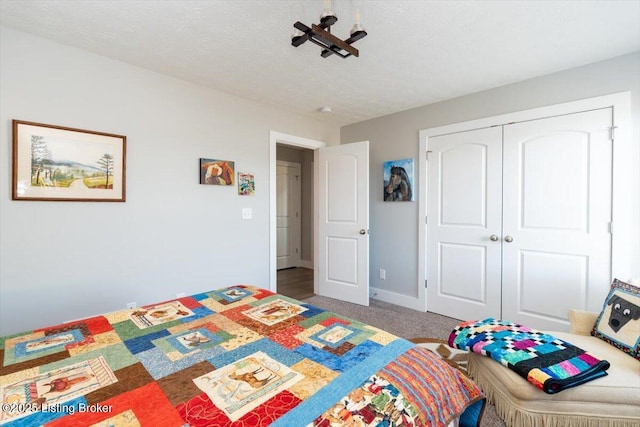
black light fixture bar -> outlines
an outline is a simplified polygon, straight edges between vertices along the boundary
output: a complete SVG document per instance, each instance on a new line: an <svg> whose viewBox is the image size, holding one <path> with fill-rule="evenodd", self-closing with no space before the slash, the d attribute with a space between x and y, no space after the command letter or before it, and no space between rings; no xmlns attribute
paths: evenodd
<svg viewBox="0 0 640 427"><path fill-rule="evenodd" d="M330 33L329 31L326 31L321 27L315 24L312 24L312 28L311 39L319 41L325 48L335 52L337 48L345 51L352 55L359 57L359 51L354 47Z"/></svg>
<svg viewBox="0 0 640 427"><path fill-rule="evenodd" d="M349 45L350 45L356 41L361 39L363 38L368 34L364 31L356 31L358 32L354 32L350 38L343 42ZM321 54L322 57L327 57L331 55L332 53L336 53L344 58L348 57L350 55L343 55L338 52L334 51L329 51L328 49L324 49ZM355 50L359 53L358 49L352 48ZM358 57L360 55L356 54L354 56Z"/></svg>
<svg viewBox="0 0 640 427"><path fill-rule="evenodd" d="M297 47L303 44L308 40L317 45L323 48L321 56L325 58L334 54L344 58L351 56L359 57L359 50L350 45L363 38L368 34L357 22L352 31L351 35L348 39L343 40L335 36L331 33L331 26L337 22L337 18L334 14L322 17L320 24L312 24L311 28L297 20L293 26L300 32L293 35L291 43L293 47Z"/></svg>

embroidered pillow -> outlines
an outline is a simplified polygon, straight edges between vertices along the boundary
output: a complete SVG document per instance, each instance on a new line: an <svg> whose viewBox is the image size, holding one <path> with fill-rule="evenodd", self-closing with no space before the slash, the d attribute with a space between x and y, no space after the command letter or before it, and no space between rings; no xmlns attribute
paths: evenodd
<svg viewBox="0 0 640 427"><path fill-rule="evenodd" d="M616 347L635 358L640 360L640 288L619 280L615 278L609 293L604 303L603 308L591 332L592 335L601 339Z"/></svg>

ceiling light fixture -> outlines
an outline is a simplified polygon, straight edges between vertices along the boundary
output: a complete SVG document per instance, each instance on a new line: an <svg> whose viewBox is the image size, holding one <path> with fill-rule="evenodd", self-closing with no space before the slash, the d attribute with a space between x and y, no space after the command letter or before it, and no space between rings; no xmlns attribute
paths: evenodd
<svg viewBox="0 0 640 427"><path fill-rule="evenodd" d="M359 12L356 15L356 22L352 28L348 39L343 40L331 34L331 26L337 22L338 18L332 10L331 4L331 0L324 0L324 9L320 17L320 25L312 24L311 28L298 21L293 25L296 30L291 38L291 46L298 47L308 40L317 45L323 48L321 56L325 58L334 54L346 58L352 55L358 57L359 53L358 49L354 48L351 44L365 37L367 33L361 25Z"/></svg>

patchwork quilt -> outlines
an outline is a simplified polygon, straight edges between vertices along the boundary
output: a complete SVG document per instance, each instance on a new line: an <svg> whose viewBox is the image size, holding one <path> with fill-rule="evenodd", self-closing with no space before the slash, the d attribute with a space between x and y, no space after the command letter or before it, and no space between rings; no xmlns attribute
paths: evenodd
<svg viewBox="0 0 640 427"><path fill-rule="evenodd" d="M430 352L382 330L299 301L248 285L239 285L134 309L125 310L0 338L0 425L7 426L261 426L445 426L458 417L462 425L478 425L485 397L473 382Z"/></svg>
<svg viewBox="0 0 640 427"><path fill-rule="evenodd" d="M462 322L450 333L449 346L488 356L512 370L546 393L552 394L606 375L606 371L610 365L606 360L601 360L573 345L550 334L504 320L489 318L483 320Z"/></svg>

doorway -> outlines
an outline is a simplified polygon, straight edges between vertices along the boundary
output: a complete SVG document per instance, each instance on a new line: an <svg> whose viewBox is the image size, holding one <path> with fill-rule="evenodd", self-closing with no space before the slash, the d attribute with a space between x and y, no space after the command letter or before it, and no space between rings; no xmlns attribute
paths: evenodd
<svg viewBox="0 0 640 427"><path fill-rule="evenodd" d="M270 153L269 157L270 161L270 215L270 257L269 280L268 288L274 292L279 292L278 281L277 256L278 249L277 246L277 216L276 212L277 202L277 155L278 147L303 149L309 151L312 159L315 155L314 151L327 145L323 142L277 132L270 130ZM311 263L306 263L306 260L301 260L302 267L312 271L315 267L314 262L313 242L317 241L317 230L315 225L316 209L313 197L310 197L311 205L309 217L311 231L310 240L311 253L310 256ZM316 186L316 171L312 166L309 181L311 188L312 193ZM317 275L313 275L312 280L314 293L318 293ZM284 272L279 275L287 274L286 270L281 270Z"/></svg>
<svg viewBox="0 0 640 427"><path fill-rule="evenodd" d="M303 299L314 295L313 280L313 222L312 203L314 199L313 192L313 150L284 144L277 144L276 149L276 245L277 289L278 293L297 299Z"/></svg>
<svg viewBox="0 0 640 427"><path fill-rule="evenodd" d="M313 150L314 166L312 167L314 196L310 198L313 212L311 222L313 233L312 267L318 274L313 275L313 293L368 306L369 288L369 234L368 198L369 194L369 142L365 141L329 147L323 142L270 131L270 270L269 289L274 292L278 292L277 268L277 226L276 152L279 144ZM342 223L342 227L332 227L338 223ZM349 289L348 294L342 291Z"/></svg>

